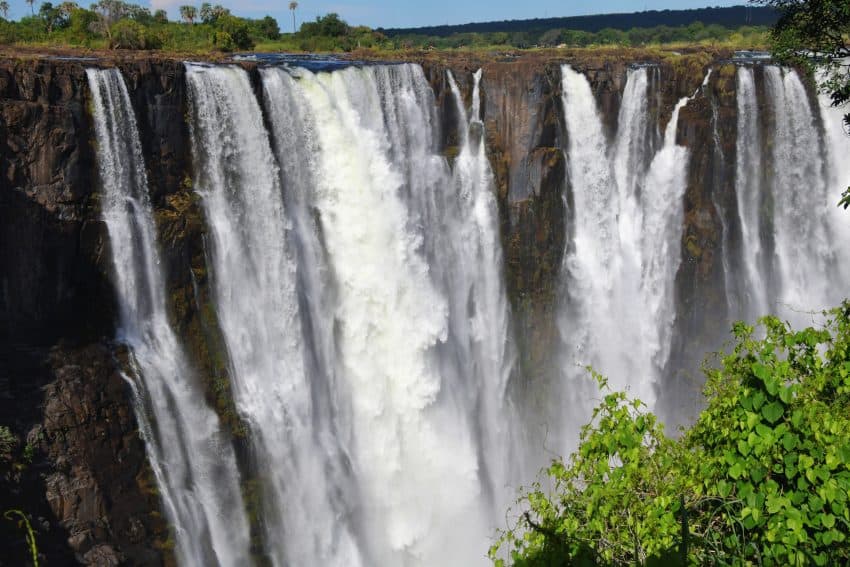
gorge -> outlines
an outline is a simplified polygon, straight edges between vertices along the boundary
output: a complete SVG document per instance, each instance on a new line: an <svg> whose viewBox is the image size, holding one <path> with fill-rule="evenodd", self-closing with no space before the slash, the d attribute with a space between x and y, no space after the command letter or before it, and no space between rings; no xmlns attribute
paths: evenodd
<svg viewBox="0 0 850 567"><path fill-rule="evenodd" d="M569 454L598 397L587 364L646 402L674 429L699 411L700 361L725 341L731 322L772 312L799 325L842 300L850 257L846 214L834 205L850 181L850 144L836 110L794 69L719 53L654 57L428 58L405 63L296 60L272 57L215 63L154 59L0 59L0 415L33 459L0 484L4 502L33 514L46 563L224 565L483 565L494 528L502 527L517 486L530 483L552 456Z"/></svg>

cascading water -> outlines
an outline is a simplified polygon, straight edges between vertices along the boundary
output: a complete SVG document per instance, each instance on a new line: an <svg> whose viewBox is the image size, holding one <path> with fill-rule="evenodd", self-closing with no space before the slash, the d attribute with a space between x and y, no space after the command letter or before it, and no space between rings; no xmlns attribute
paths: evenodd
<svg viewBox="0 0 850 567"><path fill-rule="evenodd" d="M675 311L673 291L675 276L681 261L681 229L684 213L682 201L685 193L689 153L687 148L676 144L676 136L680 111L692 98L681 98L676 105L665 130L663 145L651 163L645 183L646 190L642 196L643 215L642 262L641 284L644 302L647 307L645 318L653 328L651 334L646 337L648 354L652 366L649 376L657 380L667 361L670 351ZM702 85L707 84L710 69Z"/></svg>
<svg viewBox="0 0 850 567"><path fill-rule="evenodd" d="M830 223L835 197L829 195L822 136L806 90L795 71L768 65L764 71L767 91L775 122L772 153L773 173L770 185L773 203L774 250L773 269L776 280L779 310L801 324L812 319L805 312L823 309L840 300L841 290L833 286L837 280L837 268Z"/></svg>
<svg viewBox="0 0 850 567"><path fill-rule="evenodd" d="M310 117L317 152L313 172L315 199L329 264L338 285L334 311L338 332L340 377L349 407L342 412L351 418L341 431L361 496L358 513L372 564L409 564L472 563L481 557L468 542L483 541L480 479L473 427L464 411L464 400L451 381L440 374L439 345L447 340L449 306L429 275L423 235L404 197L413 195L407 180L418 179L420 191L434 187L435 152L421 153L431 147L430 116L409 120L424 111L406 106L416 101L415 92L425 90L424 77L417 66L347 69L330 74L300 71L296 80L304 115Z"/></svg>
<svg viewBox="0 0 850 567"><path fill-rule="evenodd" d="M167 317L163 278L160 272L153 217L136 121L124 81L118 69L86 69L92 95L100 177L103 191L102 208L109 235L120 314L119 339L129 346L135 372L129 380L134 392L134 408L160 490L165 510L176 529L177 557L182 565L242 565L249 560L248 533L233 450L222 431L216 413L204 404L202 393Z"/></svg>
<svg viewBox="0 0 850 567"><path fill-rule="evenodd" d="M213 237L212 258L219 317L231 360L235 402L250 424L259 474L269 491L264 509L267 552L276 564L392 565L475 564L484 561L489 521L505 505L507 489L518 481L508 472L513 411L506 392L513 361L493 179L485 153L482 121L459 114L459 130L467 132L453 172L438 151L434 96L419 65L375 66L315 74L305 69L265 68L260 72L273 145L267 136L245 72L238 68L188 65L196 191L201 195Z"/></svg>
<svg viewBox="0 0 850 567"><path fill-rule="evenodd" d="M302 326L296 288L296 261L288 233L289 221L285 215L278 170L258 104L245 71L233 66L186 66L193 119L191 123L196 170L195 188L202 200L211 229L213 266L217 308L232 368L233 394L238 410L250 422L257 474L264 488L264 519L267 551L275 565L296 564L357 565L359 554L345 522L336 520L348 512L326 486L327 455L313 427L313 392L306 370ZM299 545L289 545L283 534L289 534Z"/></svg>
<svg viewBox="0 0 850 567"><path fill-rule="evenodd" d="M564 113L569 146L567 154L569 179L574 202L572 238L563 262L567 298L559 322L565 350L565 387L575 391L566 394L576 412L583 412L563 432L568 448L579 425L586 420L589 409L578 400L586 395L578 378L587 375L582 366L589 364L608 377L618 389L629 388L631 393L652 407L655 399L655 387L669 355L674 315L673 284L680 257L680 229L688 159L687 149L675 143L679 111L690 99L684 98L676 105L666 128L662 147L645 170L646 157L643 151L651 134L647 118L647 74L644 68L630 70L619 117L619 128L611 154L588 79L565 64L562 68Z"/></svg>
<svg viewBox="0 0 850 567"><path fill-rule="evenodd" d="M243 468L263 502L256 512L264 553L273 565L471 565L483 563L491 527L500 525L511 487L530 480L528 468L548 457L519 447L524 428L510 395L515 353L506 292L494 174L487 157L481 99L483 72L474 73L469 110L452 73L446 74L457 119L458 153L451 163L441 153L436 98L418 65L365 65L318 73L290 66L260 68L262 106L243 68L186 64L196 189L209 227L211 273L218 319L227 349L234 400L249 429L251 452ZM674 284L680 261L689 150L676 144L680 112L690 99L678 101L663 132L655 125L657 69L641 67L629 70L614 136L609 140L587 77L564 65L562 91L570 215L562 273L562 395L551 397L556 451L566 454L590 411L586 363L652 406L670 355L675 314ZM105 207L122 310L122 333L139 368L133 381L139 419L169 517L178 529L178 561L188 565L250 563L248 530L233 453L194 379L167 318L143 163L129 99L117 71L91 71ZM822 308L840 294L844 260L831 242L846 230L841 215L818 216L850 174L839 157L850 145L831 124L821 124L795 72L765 67L767 102L760 110L752 68L738 67L736 195L743 245L730 251L729 219L723 218L722 261L730 307L732 317L750 317L772 306L771 298L802 308ZM715 157L726 171L715 110ZM775 123L774 145L763 148L763 127Z"/></svg>
<svg viewBox="0 0 850 567"><path fill-rule="evenodd" d="M768 272L767 258L762 245L760 212L763 206L762 159L760 129L761 122L756 91L753 67L741 66L737 68L736 83L737 128L736 151L736 180L735 187L742 237L740 252L744 269L744 283L739 287L743 291L741 298L747 309L738 316L745 316L750 320L769 312L767 297L767 285L765 276Z"/></svg>
<svg viewBox="0 0 850 567"><path fill-rule="evenodd" d="M636 324L620 324L615 314L638 322L628 307L628 298L623 298L617 284L624 280L618 272L633 267L634 257L625 258L631 266L621 266L619 250L618 204L615 196L614 179L608 159L608 145L589 83L585 77L568 66L562 66L562 93L565 121L569 144L567 149L568 175L573 197L572 245L565 256L563 272L568 280L566 287L566 311L559 324L564 341L566 359L562 365L567 373L565 387L578 389L577 378L584 375L581 365L591 364L604 367L598 370L616 376L631 365L628 353L618 349L620 342L635 343L639 337L621 338L621 331L634 331ZM572 423L562 424L558 427L562 432L573 429L586 420L587 415L574 416ZM566 441L558 440L563 448ZM571 402L570 407L580 408Z"/></svg>
<svg viewBox="0 0 850 567"><path fill-rule="evenodd" d="M850 172L839 157L850 145L841 127L841 118L821 95L819 102L820 119L805 88L796 71L769 65L763 68L765 98L772 129L767 138L773 141L767 149L760 134L766 120L758 105L754 68L742 65L737 68L737 141L736 189L743 240L740 252L746 280L740 287L747 290L746 304L736 316L751 318L767 313L777 314L797 325L811 324L812 315L841 301L843 284L847 280L845 251L833 244L847 234L846 219L834 204L850 179Z"/></svg>
<svg viewBox="0 0 850 567"><path fill-rule="evenodd" d="M448 225L452 231L450 238L457 248L456 263L444 271L455 275L456 280L447 282L446 290L452 297L452 320L467 326L460 334L464 364L460 374L474 384L479 397L481 452L494 485L497 510L503 508L506 501L505 488L521 474L516 468L520 459L514 439L519 425L507 395L507 389L514 358L510 336L510 314L504 286L504 270L499 232L498 207L495 196L495 186L484 139L484 126L480 114L480 84L483 72L479 69L474 75L472 107L468 124L464 121L463 100L453 76L449 71L450 86L460 120L461 148L453 167L457 207L447 212L457 213ZM510 463L516 463L511 471L505 467Z"/></svg>

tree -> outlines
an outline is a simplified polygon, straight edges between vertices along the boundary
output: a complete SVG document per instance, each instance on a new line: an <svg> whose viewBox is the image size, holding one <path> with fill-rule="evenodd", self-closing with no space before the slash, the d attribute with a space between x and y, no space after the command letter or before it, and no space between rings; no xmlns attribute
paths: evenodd
<svg viewBox="0 0 850 567"><path fill-rule="evenodd" d="M91 36L91 32L99 28L100 24L100 17L96 12L80 8L72 10L69 16L68 37L74 41L80 43L87 43Z"/></svg>
<svg viewBox="0 0 850 567"><path fill-rule="evenodd" d="M61 3L58 7L58 9L64 16L69 17L73 11L81 7L75 2L70 1L66 1Z"/></svg>
<svg viewBox="0 0 850 567"><path fill-rule="evenodd" d="M68 24L68 15L59 7L54 7L51 2L46 2L40 5L39 17L43 20L46 31L50 34L56 29L66 27Z"/></svg>
<svg viewBox="0 0 850 567"><path fill-rule="evenodd" d="M8 19L8 12L10 7L8 2L6 1L8 0L0 0L0 12L2 12L3 16L4 19Z"/></svg>
<svg viewBox="0 0 850 567"><path fill-rule="evenodd" d="M280 33L279 27L277 21L272 17L267 15L260 20L255 20L254 23L256 31L262 37L273 40L279 39Z"/></svg>
<svg viewBox="0 0 850 567"><path fill-rule="evenodd" d="M155 35L151 34L147 28L136 21L129 19L122 19L112 27L112 34L110 40L110 49L157 49L161 47L161 40Z"/></svg>
<svg viewBox="0 0 850 567"><path fill-rule="evenodd" d="M167 12L163 9L159 9L154 12L153 17L154 22L158 24L167 24L168 22Z"/></svg>
<svg viewBox="0 0 850 567"><path fill-rule="evenodd" d="M292 21L292 25L293 33L297 32L296 31L296 19L295 21L296 14L296 10L298 7L298 2L293 1L289 3L289 9L291 13Z"/></svg>
<svg viewBox="0 0 850 567"><path fill-rule="evenodd" d="M179 10L181 17L185 22L189 24L193 24L197 14L197 10L194 6L190 5L184 5L180 6Z"/></svg>
<svg viewBox="0 0 850 567"><path fill-rule="evenodd" d="M322 37L340 37L348 35L350 31L350 26L335 13L330 13L326 15L317 17L315 22L309 22L302 24L300 31L301 34L307 37L319 36Z"/></svg>
<svg viewBox="0 0 850 567"><path fill-rule="evenodd" d="M101 0L91 6L92 11L97 14L98 19L90 25L91 30L108 38L111 38L111 29L113 25L123 18L128 17L132 10L130 5L120 0Z"/></svg>
<svg viewBox="0 0 850 567"><path fill-rule="evenodd" d="M204 24L208 24L212 23L213 16L213 12L212 5L207 2L203 2L201 6L199 13L201 20Z"/></svg>
<svg viewBox="0 0 850 567"><path fill-rule="evenodd" d="M786 63L800 65L812 71L822 70L824 78L819 87L830 95L834 107L846 106L850 99L850 65L846 58L850 57L850 46L845 39L850 32L850 6L846 0L751 0L755 3L773 7L780 11L780 17L772 30L773 50L775 56ZM850 207L850 187L842 195L838 206ZM844 115L845 128L850 129L850 111Z"/></svg>
<svg viewBox="0 0 850 567"><path fill-rule="evenodd" d="M557 460L546 470L547 480L533 485L521 498L516 522L489 551L491 557L499 567L509 561L516 566L639 565L847 565L850 560L850 442L845 433L850 430L850 301L830 312L824 325L795 331L775 317L762 318L763 338L757 339L753 327L738 323L733 330L737 343L717 368L707 369L706 408L679 440L666 437L655 416L621 392L606 392L590 423L582 429L579 449L566 461ZM595 376L606 390L605 379Z"/></svg>
<svg viewBox="0 0 850 567"><path fill-rule="evenodd" d="M850 6L846 0L752 0L756 3L773 7L780 11L780 17L772 30L773 48L774 53L780 60L804 66L812 70L818 68L828 72L821 86L830 94L834 106L843 106L850 101L850 64L841 60L850 56L850 46L846 39L850 31ZM846 125L850 128L850 112L844 116Z"/></svg>

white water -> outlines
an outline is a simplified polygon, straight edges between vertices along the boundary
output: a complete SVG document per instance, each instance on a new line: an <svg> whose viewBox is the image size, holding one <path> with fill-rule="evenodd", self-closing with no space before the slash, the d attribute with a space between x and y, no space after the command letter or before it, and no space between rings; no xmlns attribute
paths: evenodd
<svg viewBox="0 0 850 567"><path fill-rule="evenodd" d="M767 297L767 281L768 267L766 254L762 246L760 212L763 205L761 121L758 105L753 69L747 66L740 66L737 71L736 82L737 88L736 103L737 107L736 174L736 182L735 186L740 226L742 231L741 254L745 271L743 285L739 287L744 293L742 300L748 308L738 316L746 316L749 321L769 312Z"/></svg>
<svg viewBox="0 0 850 567"><path fill-rule="evenodd" d="M330 74L302 72L299 81L314 124L318 151L315 175L316 202L330 264L338 284L338 297L335 307L341 374L351 407L346 437L354 474L360 487L363 536L375 564L464 564L482 557L467 542L485 540L477 531L486 525L477 504L481 491L473 429L458 400L442 377L436 349L448 338L448 306L429 276L429 268L420 251L424 237L412 229L402 193L405 188L405 165L391 159L394 153L408 149L404 143L394 144L383 115L403 111L382 95L377 79L378 69L348 69ZM408 130L408 135L419 137L424 133Z"/></svg>
<svg viewBox="0 0 850 567"><path fill-rule="evenodd" d="M269 140L245 72L235 67L188 66L197 193L201 194L213 237L212 256L219 317L230 355L236 405L251 425L258 471L267 488L264 518L267 551L276 564L333 565L471 565L484 563L490 533L516 484L511 439L514 415L507 391L513 360L493 176L484 150L480 103L474 103L469 121L456 92L463 143L452 171L437 149L437 117L433 94L420 67L413 65L378 66L315 74L303 69L262 69L263 98L273 137ZM478 100L480 72L475 77L474 99Z"/></svg>
<svg viewBox="0 0 850 567"><path fill-rule="evenodd" d="M563 102L569 146L567 154L569 179L572 189L574 208L571 244L565 256L566 300L559 321L565 352L565 387L576 417L565 425L563 447L569 449L579 426L588 416L592 402L585 397L593 393L581 384L588 364L608 377L616 389L626 389L653 408L658 383L670 352L674 316L673 286L680 259L682 205L689 157L687 149L675 143L679 111L691 99L683 98L675 107L665 130L663 145L646 168L646 149L651 132L647 123L647 77L645 69L631 70L625 87L613 152L609 152L608 143L588 79L568 66L562 66Z"/></svg>
<svg viewBox="0 0 850 567"><path fill-rule="evenodd" d="M472 383L479 398L469 410L481 412L478 425L482 441L481 448L494 489L496 511L503 509L510 495L510 487L518 478L522 464L515 438L520 432L516 416L507 394L514 358L510 336L510 314L504 286L504 270L499 229L498 208L494 178L486 152L484 125L480 115L480 84L483 72L480 68L474 75L472 107L468 124L461 120L461 150L455 161L453 181L458 204L447 213L456 213L448 224L452 231L450 238L457 250L456 263L446 267L445 272L455 276L447 282L446 291L450 294L455 332L461 351L460 359L467 363L461 369L460 375ZM464 116L462 96L453 77L449 71L449 84L460 117Z"/></svg>
<svg viewBox="0 0 850 567"><path fill-rule="evenodd" d="M842 289L836 289L836 267L830 223L823 221L832 217L837 195L829 194L822 139L806 90L796 72L769 65L765 70L766 90L775 120L772 157L774 167L771 188L774 205L773 222L774 248L773 268L777 283L777 311L799 324L810 322L812 318L804 312L822 309L839 300Z"/></svg>
<svg viewBox="0 0 850 567"><path fill-rule="evenodd" d="M135 118L124 81L118 70L86 69L92 95L104 218L108 229L120 315L119 337L131 349L134 374L128 380L132 386L135 411L169 520L176 529L176 555L182 565L243 565L248 559L248 530L239 489L239 480L232 448L222 432L216 414L204 404L202 392L167 318L163 278L160 272L155 229L148 193L148 186Z"/></svg>
<svg viewBox="0 0 850 567"><path fill-rule="evenodd" d="M313 427L313 397L305 363L302 326L296 289L296 261L289 237L277 167L259 107L244 70L234 66L211 67L187 65L187 75L193 117L192 136L196 169L195 188L202 200L212 234L212 252L217 309L232 368L233 395L239 412L249 421L256 458L256 473L262 485L266 547L275 565L312 563L334 565L357 564L358 553L345 523L336 520L345 511L333 501L326 484L326 455ZM292 546L282 534L300 543Z"/></svg>
<svg viewBox="0 0 850 567"><path fill-rule="evenodd" d="M647 319L654 325L647 345L653 366L652 376L657 380L667 361L670 351L673 325L675 316L674 289L675 276L681 261L681 233L684 214L682 200L684 196L689 159L688 148L676 144L676 135L680 110L689 102L690 98L682 98L677 104L666 127L663 145L652 161L645 184L647 189L643 198L644 209L642 287L648 308ZM708 81L708 73L704 83Z"/></svg>
<svg viewBox="0 0 850 567"><path fill-rule="evenodd" d="M737 316L752 319L764 313L774 313L796 325L812 324L814 313L838 304L843 297L844 282L848 279L846 249L834 245L849 237L845 212L835 206L842 192L850 182L850 168L843 156L849 155L850 145L841 125L841 111L829 107L828 97L821 95L815 108L797 72L775 66L765 66L763 70L766 107L772 122L772 130L766 134L772 145L766 149L761 135L764 118L757 105L755 73L752 67L739 66L737 71L738 151L736 188L743 239L741 253L745 270L745 283L741 288L748 290L747 304Z"/></svg>

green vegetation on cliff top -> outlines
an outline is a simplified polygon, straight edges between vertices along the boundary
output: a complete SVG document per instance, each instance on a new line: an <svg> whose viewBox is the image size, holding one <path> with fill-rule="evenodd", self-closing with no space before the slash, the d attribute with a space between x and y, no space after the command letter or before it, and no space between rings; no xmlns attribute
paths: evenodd
<svg viewBox="0 0 850 567"><path fill-rule="evenodd" d="M199 53L240 51L343 52L365 49L381 52L424 49L469 50L615 46L626 47L703 45L730 48L755 48L766 46L767 28L748 26L706 25L698 21L627 29L608 28L592 31L555 27L509 31L461 32L448 35L428 35L412 31L391 36L364 26L350 26L337 15L332 13L302 24L297 32L281 34L275 18L249 19L238 17L222 6L205 3L198 8L189 4L180 8L181 22L169 21L164 10L154 11L120 0L101 0L87 9L73 2L41 3L36 14L10 22L0 17L0 45L101 49L154 50Z"/></svg>

